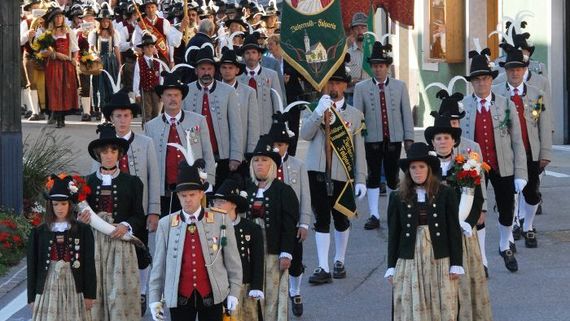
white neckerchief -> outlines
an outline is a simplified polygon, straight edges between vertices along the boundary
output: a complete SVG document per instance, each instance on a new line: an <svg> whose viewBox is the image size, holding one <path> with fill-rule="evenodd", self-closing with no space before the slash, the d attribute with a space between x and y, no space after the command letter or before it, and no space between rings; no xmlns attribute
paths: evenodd
<svg viewBox="0 0 570 321"><path fill-rule="evenodd" d="M425 188L421 187L417 187L416 189L417 199L418 202L426 202L426 192Z"/></svg>
<svg viewBox="0 0 570 321"><path fill-rule="evenodd" d="M64 232L70 228L70 227L68 222L54 222L51 227L51 231L54 232Z"/></svg>
<svg viewBox="0 0 570 321"><path fill-rule="evenodd" d="M209 93L213 85L213 82L208 85L209 86L203 85L203 84L199 82L200 86L201 87L203 91L207 91Z"/></svg>
<svg viewBox="0 0 570 321"><path fill-rule="evenodd" d="M476 95L475 94L475 98L477 103L477 108L478 112L481 112L481 100L486 99L485 106L486 111L489 111L492 99L492 94L490 93L487 97L483 98L481 98Z"/></svg>
<svg viewBox="0 0 570 321"><path fill-rule="evenodd" d="M510 92L510 96L514 96L515 94L514 90L517 89L518 91L518 95L521 96L523 95L524 89L524 82L521 82L521 84L519 86L515 87L508 83L509 90Z"/></svg>
<svg viewBox="0 0 570 321"><path fill-rule="evenodd" d="M182 212L185 218L185 221L186 223L190 223L191 221L191 217L195 217L196 221L198 221L199 217L200 214L202 209L201 206L198 209L198 210L191 214L187 214L183 209Z"/></svg>
<svg viewBox="0 0 570 321"><path fill-rule="evenodd" d="M344 106L345 100L344 96L341 100L334 102L334 104L337 110L339 110Z"/></svg>
<svg viewBox="0 0 570 321"><path fill-rule="evenodd" d="M440 166L442 173L443 176L447 176L447 171L448 173L451 162L451 158L448 160L441 160L440 158Z"/></svg>

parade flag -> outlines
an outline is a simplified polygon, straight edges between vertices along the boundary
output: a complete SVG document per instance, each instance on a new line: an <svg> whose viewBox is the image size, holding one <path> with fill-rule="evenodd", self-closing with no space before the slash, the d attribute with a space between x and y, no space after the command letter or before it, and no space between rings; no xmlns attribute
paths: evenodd
<svg viewBox="0 0 570 321"><path fill-rule="evenodd" d="M367 58L371 56L373 47L375 40L375 36L368 34L364 34L363 47L362 64L362 68L371 78L373 75L370 64L367 63ZM371 2L368 14L367 23L368 31L376 33L374 21L374 17L375 11L373 6Z"/></svg>
<svg viewBox="0 0 570 321"><path fill-rule="evenodd" d="M281 46L283 51L284 59L308 81L316 90L320 91L332 75L344 61L344 56L346 52L346 39L343 27L340 0L284 0L283 5L283 11L281 27Z"/></svg>

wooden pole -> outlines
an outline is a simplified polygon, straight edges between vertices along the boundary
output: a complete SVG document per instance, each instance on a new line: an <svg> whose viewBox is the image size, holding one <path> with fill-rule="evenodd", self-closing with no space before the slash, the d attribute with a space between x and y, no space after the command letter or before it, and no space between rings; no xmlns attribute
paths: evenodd
<svg viewBox="0 0 570 321"><path fill-rule="evenodd" d="M0 5L0 59L0 114L0 207L12 209L18 213L22 213L23 193L23 167L22 156L23 152L22 141L20 101L20 83L22 58L20 54L19 37L19 22L20 0L1 0Z"/></svg>

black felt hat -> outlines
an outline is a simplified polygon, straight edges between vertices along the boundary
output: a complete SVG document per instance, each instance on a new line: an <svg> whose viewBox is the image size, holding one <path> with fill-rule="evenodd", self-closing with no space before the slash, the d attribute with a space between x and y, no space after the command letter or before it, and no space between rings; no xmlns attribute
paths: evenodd
<svg viewBox="0 0 570 321"><path fill-rule="evenodd" d="M110 100L103 108L103 113L106 119L110 119L110 117L113 111L119 109L130 109L133 114L135 118L140 111L140 106L135 103L131 103L127 90L123 89L112 95L111 94Z"/></svg>
<svg viewBox="0 0 570 321"><path fill-rule="evenodd" d="M284 143L291 144L292 138L291 134L293 134L289 129L286 124L288 120L288 113L282 114L281 112L277 112L272 116L273 122L270 129L268 134L273 142L280 142Z"/></svg>
<svg viewBox="0 0 570 321"><path fill-rule="evenodd" d="M45 195L46 200L58 201L62 201L71 200L72 198L71 192L69 188L69 183L73 180L71 176L66 176L62 178L54 174L50 175L50 180L52 180L53 184L50 189Z"/></svg>
<svg viewBox="0 0 570 321"><path fill-rule="evenodd" d="M451 119L449 115L445 114L441 115L437 112L434 111L430 114L435 118L434 125L426 128L424 132L424 136L428 145L432 146L432 141L435 135L443 133L450 134L455 142L454 147L458 146L460 142L462 132L461 128L456 128L451 126Z"/></svg>
<svg viewBox="0 0 570 321"><path fill-rule="evenodd" d="M470 74L464 77L470 82L473 78L484 75L490 75L494 80L498 75L498 70L492 70L491 63L488 58L491 53L489 49L485 47L480 53L474 50L469 52L469 56L471 59Z"/></svg>
<svg viewBox="0 0 570 321"><path fill-rule="evenodd" d="M181 161L178 166L178 170L177 181L176 186L174 192L178 192L190 190L201 190L205 191L208 187L208 183L205 183L203 179L200 174L201 170L205 167L205 162L201 159L197 159L192 166L185 161Z"/></svg>
<svg viewBox="0 0 570 321"><path fill-rule="evenodd" d="M463 94L457 92L449 96L449 93L445 90L440 90L436 95L436 97L442 100L438 113L441 115L446 114L452 119L463 119L466 113L460 105L463 98Z"/></svg>
<svg viewBox="0 0 570 321"><path fill-rule="evenodd" d="M238 213L242 213L246 211L248 203L246 198L242 194L246 192L240 191L240 182L233 178L228 178L223 182L212 197L212 199L223 199L233 203L238 207L236 209Z"/></svg>
<svg viewBox="0 0 570 321"><path fill-rule="evenodd" d="M185 98L189 91L188 85L183 82L182 81L177 73L170 73L164 70L161 74L163 77L163 84L155 86L155 91L160 97L164 91L164 90L169 89L179 89L182 94L182 99Z"/></svg>
<svg viewBox="0 0 570 321"><path fill-rule="evenodd" d="M245 64L242 63L239 58L235 50L232 50L226 47L222 48L222 55L218 63L218 66L221 66L223 64L233 64L240 69L238 75L241 75L245 70Z"/></svg>
<svg viewBox="0 0 570 321"><path fill-rule="evenodd" d="M274 140L267 134L260 137L258 142L253 152L250 156L252 158L256 156L265 156L271 158L276 164L278 168L281 163L281 157L277 149L273 147Z"/></svg>
<svg viewBox="0 0 570 321"><path fill-rule="evenodd" d="M346 63L350 62L350 55L346 52L344 62L340 65L334 73L329 79L330 80L342 81L348 83L350 83L351 79L351 77L349 73L349 69L347 68Z"/></svg>
<svg viewBox="0 0 570 321"><path fill-rule="evenodd" d="M214 53L212 47L208 46L204 46L199 49L197 49L192 61L191 64L194 68L203 63L209 63L215 65L216 65L216 62L214 57Z"/></svg>
<svg viewBox="0 0 570 321"><path fill-rule="evenodd" d="M58 7L50 6L52 7L49 7L43 17L46 22L49 23L59 14L64 15L64 12Z"/></svg>
<svg viewBox="0 0 570 321"><path fill-rule="evenodd" d="M389 65L393 63L392 50L392 44L387 44L383 45L380 41L376 41L373 46L371 56L367 58L368 64L379 64L381 63Z"/></svg>
<svg viewBox="0 0 570 321"><path fill-rule="evenodd" d="M90 155L94 160L99 161L99 155L96 154L95 150L99 147L111 145L115 145L119 147L123 155L125 154L129 147L129 142L122 138L117 137L115 128L113 124L109 123L99 124L96 133L100 133L100 137L90 142L88 146L88 151Z"/></svg>
<svg viewBox="0 0 570 321"><path fill-rule="evenodd" d="M529 64L529 57L524 55L521 49L518 49L505 43L500 46L507 54L506 60L499 62L499 66L506 69L518 67L527 67Z"/></svg>
<svg viewBox="0 0 570 321"><path fill-rule="evenodd" d="M411 162L417 161L421 161L425 162L432 168L432 172L438 173L440 169L440 162L435 153L430 148L426 143L421 142L413 143L407 153L407 158L399 159L399 165L401 169L405 172L409 170L409 166Z"/></svg>
<svg viewBox="0 0 570 321"><path fill-rule="evenodd" d="M239 49L238 53L240 56L244 54L246 50L251 49L255 49L259 51L260 53L264 53L267 49L259 45L258 40L259 40L259 36L257 33L253 33L246 36L244 40L243 44Z"/></svg>
<svg viewBox="0 0 570 321"><path fill-rule="evenodd" d="M137 45L138 48L142 48L149 45L155 45L156 43L156 42L155 38L151 35L147 33L145 33L141 38L141 43Z"/></svg>

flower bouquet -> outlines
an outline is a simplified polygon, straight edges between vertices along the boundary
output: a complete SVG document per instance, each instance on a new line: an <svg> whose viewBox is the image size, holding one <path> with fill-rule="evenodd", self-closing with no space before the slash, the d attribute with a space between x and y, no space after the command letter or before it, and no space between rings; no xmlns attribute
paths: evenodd
<svg viewBox="0 0 570 321"><path fill-rule="evenodd" d="M85 52L85 50L80 52L79 64L80 72L85 75L100 75L103 69L103 65L98 55L94 52L90 50Z"/></svg>
<svg viewBox="0 0 570 321"><path fill-rule="evenodd" d="M460 222L464 222L470 212L473 202L475 190L475 187L481 184L482 173L490 171L490 166L481 160L480 156L478 153L468 150L467 155L459 154L455 158L454 170L450 178L451 183L455 186L461 188L461 197L459 207L459 218Z"/></svg>

